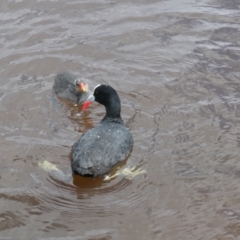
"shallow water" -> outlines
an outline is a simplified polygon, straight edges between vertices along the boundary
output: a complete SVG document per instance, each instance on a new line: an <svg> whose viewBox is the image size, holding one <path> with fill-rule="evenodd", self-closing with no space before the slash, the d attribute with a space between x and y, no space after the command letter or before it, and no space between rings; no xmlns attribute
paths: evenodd
<svg viewBox="0 0 240 240"><path fill-rule="evenodd" d="M1 167L0 172L0 239L38 239L45 240L66 239L70 240L89 239L144 239L181 240L204 239L221 240L238 239L240 234L240 163L239 159L240 145L240 51L239 2L235 0L218 0L118 1L80 1L13 0L0 2L0 130ZM52 102L52 87L55 74L63 69L88 79L91 88L100 83L109 84L118 90L122 103L122 115L134 138L134 147L130 158L121 164L121 168L136 166L146 171L130 180L121 175L110 181L104 182L101 178L91 179L71 175L70 156L71 148L82 132L98 123L104 115L104 108L95 102L87 112L81 113L81 107L60 99ZM67 177L44 171L37 165L45 160L55 164Z"/></svg>

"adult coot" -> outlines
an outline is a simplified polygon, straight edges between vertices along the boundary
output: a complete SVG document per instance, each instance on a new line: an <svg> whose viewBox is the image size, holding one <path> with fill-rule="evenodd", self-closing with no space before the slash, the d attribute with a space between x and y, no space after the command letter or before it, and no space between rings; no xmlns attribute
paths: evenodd
<svg viewBox="0 0 240 240"><path fill-rule="evenodd" d="M90 176L94 177L105 174L114 166L126 158L129 154L133 144L132 136L128 129L125 126L121 117L121 106L120 99L116 91L111 86L105 85L99 85L95 87L93 94L90 95L85 103L86 104L94 100L106 107L106 115L99 124L94 128L87 130L76 143L72 152L72 169L74 173L84 176Z"/></svg>
<svg viewBox="0 0 240 240"><path fill-rule="evenodd" d="M60 73L56 76L53 88L54 92L60 97L64 98L77 104L79 103L83 103L87 98L89 94L88 91L88 87L87 83L84 82L78 78L74 75L67 72L62 72L64 73Z"/></svg>

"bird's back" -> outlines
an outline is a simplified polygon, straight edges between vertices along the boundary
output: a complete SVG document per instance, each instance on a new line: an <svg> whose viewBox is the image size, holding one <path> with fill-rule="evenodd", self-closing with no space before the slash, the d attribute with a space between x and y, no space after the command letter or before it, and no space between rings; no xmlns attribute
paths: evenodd
<svg viewBox="0 0 240 240"><path fill-rule="evenodd" d="M101 122L98 126L85 132L76 144L75 144L72 156L72 168L74 172L83 175L87 175L96 176L101 175L106 173L114 166L123 160L127 157L131 149L133 144L133 140L131 134L127 128L121 123L111 122L113 123L105 122Z"/></svg>
<svg viewBox="0 0 240 240"><path fill-rule="evenodd" d="M66 72L62 73L60 73L56 76L53 88L54 92L60 97L67 99L70 101L75 102L77 101L77 97L78 93L76 88L75 81L77 78L78 77L74 75Z"/></svg>

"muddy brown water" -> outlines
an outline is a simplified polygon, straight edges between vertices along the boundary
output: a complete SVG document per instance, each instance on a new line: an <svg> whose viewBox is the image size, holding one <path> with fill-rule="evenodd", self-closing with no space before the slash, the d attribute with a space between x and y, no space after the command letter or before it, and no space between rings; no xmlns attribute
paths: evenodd
<svg viewBox="0 0 240 240"><path fill-rule="evenodd" d="M240 239L240 26L240 2L236 0L218 0L118 1L104 0L94 1L74 0L70 1L2 0L0 4L0 161L0 239L75 240L111 239L214 240ZM53 101L51 91L55 74L63 69L88 79L91 87L101 83L109 84L118 90L122 103L122 116L134 136L134 146L131 156L122 164L121 168L136 166L146 171L130 180L121 175L108 182L71 175L69 154L73 145L83 131L97 124L104 115L104 108L96 103L82 114L81 107L60 99ZM69 179L63 179L41 169L37 164L45 160L55 164Z"/></svg>

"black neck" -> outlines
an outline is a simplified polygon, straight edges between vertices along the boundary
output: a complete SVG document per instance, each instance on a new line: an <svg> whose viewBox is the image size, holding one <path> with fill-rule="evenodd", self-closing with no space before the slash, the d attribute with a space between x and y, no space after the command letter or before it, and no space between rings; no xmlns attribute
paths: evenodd
<svg viewBox="0 0 240 240"><path fill-rule="evenodd" d="M112 96L105 104L106 114L102 121L118 122L121 123L123 122L121 116L121 105L120 100L118 96Z"/></svg>

